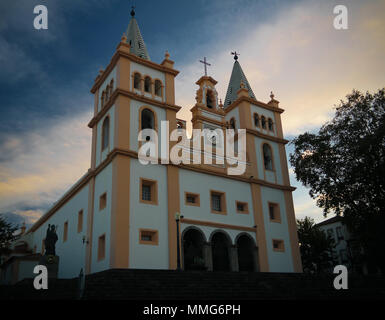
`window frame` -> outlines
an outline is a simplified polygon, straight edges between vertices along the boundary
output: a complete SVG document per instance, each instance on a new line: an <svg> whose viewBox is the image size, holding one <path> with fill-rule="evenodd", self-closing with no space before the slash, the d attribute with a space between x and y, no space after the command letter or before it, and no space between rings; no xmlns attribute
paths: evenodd
<svg viewBox="0 0 385 320"><path fill-rule="evenodd" d="M106 255L106 235L105 233L98 237L97 260L98 262L104 260Z"/></svg>
<svg viewBox="0 0 385 320"><path fill-rule="evenodd" d="M271 222L277 223L281 223L281 216L280 207L279 203L271 202L269 200L268 204L268 208L269 220ZM275 215L273 219L271 218L270 209L271 206L273 206L275 210L274 211Z"/></svg>
<svg viewBox="0 0 385 320"><path fill-rule="evenodd" d="M214 190L210 190L210 205L211 213L217 214L221 214L225 215L227 214L226 199L226 193L222 191ZM214 195L218 195L222 198L220 198L221 207L221 211L220 211L213 209L213 201L212 196Z"/></svg>
<svg viewBox="0 0 385 320"><path fill-rule="evenodd" d="M200 207L200 195L196 193L188 192L184 192L185 198L185 205L188 206L193 206ZM188 196L192 196L195 197L196 201L195 203L188 202L187 199Z"/></svg>
<svg viewBox="0 0 385 320"><path fill-rule="evenodd" d="M278 252L285 252L285 247L284 240L280 239L272 239L272 245L273 251ZM274 244L277 243L279 244L278 248L276 248L275 249Z"/></svg>
<svg viewBox="0 0 385 320"><path fill-rule="evenodd" d="M156 247L159 243L159 235L158 230L152 229L139 229L139 244L148 245L156 245ZM152 240L148 241L146 240L142 240L142 235L145 233L147 233L152 235Z"/></svg>
<svg viewBox="0 0 385 320"><path fill-rule="evenodd" d="M235 203L236 208L236 212L240 214L249 214L249 211L248 202L245 202L236 200ZM244 210L242 211L238 210L238 204L240 204L244 206Z"/></svg>
<svg viewBox="0 0 385 320"><path fill-rule="evenodd" d="M158 205L158 185L157 180L149 179L144 177L140 177L139 190L139 202L146 204L154 205ZM150 185L151 191L151 200L143 200L143 183Z"/></svg>
<svg viewBox="0 0 385 320"><path fill-rule="evenodd" d="M107 206L107 192L105 192L99 196L99 211L100 211L104 210Z"/></svg>

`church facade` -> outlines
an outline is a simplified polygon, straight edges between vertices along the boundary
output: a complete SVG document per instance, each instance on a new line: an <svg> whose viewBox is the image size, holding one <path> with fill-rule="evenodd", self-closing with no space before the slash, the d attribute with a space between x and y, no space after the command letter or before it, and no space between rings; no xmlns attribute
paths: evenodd
<svg viewBox="0 0 385 320"><path fill-rule="evenodd" d="M175 78L178 74L168 52L160 64L151 61L133 11L131 21L108 65L98 75L91 90L94 97L94 114L88 125L92 131L92 149L90 169L68 192L19 239L33 255L44 254L44 240L49 223L57 226L56 254L60 256L59 277L64 278L76 277L82 269L87 274L113 268L177 269L177 242L179 238L182 269L277 272L302 272L292 197L294 188L290 186L287 162L281 120L282 110L273 95L267 104L257 100L236 56L224 104L219 99L215 86L217 81L206 75L197 80L196 104L191 108L193 129L246 129L246 169L242 175L227 175L227 164L140 164L138 152L142 142L137 140L140 129L151 128L160 136L166 134L161 129L162 121L168 121L170 131L186 128L186 122L176 116L181 107L175 104ZM175 215L181 213L178 236Z"/></svg>

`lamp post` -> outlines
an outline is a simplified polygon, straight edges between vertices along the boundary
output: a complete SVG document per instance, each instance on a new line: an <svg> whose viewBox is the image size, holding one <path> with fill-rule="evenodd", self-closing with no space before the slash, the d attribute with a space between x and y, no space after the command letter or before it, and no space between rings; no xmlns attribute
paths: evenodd
<svg viewBox="0 0 385 320"><path fill-rule="evenodd" d="M177 270L181 270L180 255L180 247L179 230L179 224L180 218L184 218L183 217L179 212L176 212L175 215L176 224L177 228L176 231L177 229Z"/></svg>

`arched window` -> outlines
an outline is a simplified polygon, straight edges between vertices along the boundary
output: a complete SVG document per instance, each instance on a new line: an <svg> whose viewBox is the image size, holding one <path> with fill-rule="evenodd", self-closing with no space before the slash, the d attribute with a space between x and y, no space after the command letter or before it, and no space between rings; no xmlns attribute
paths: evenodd
<svg viewBox="0 0 385 320"><path fill-rule="evenodd" d="M160 80L155 80L155 95L158 96L162 96L162 84Z"/></svg>
<svg viewBox="0 0 385 320"><path fill-rule="evenodd" d="M110 81L110 86L109 90L110 90L109 94L110 98L112 95L114 82L113 79Z"/></svg>
<svg viewBox="0 0 385 320"><path fill-rule="evenodd" d="M153 111L152 111L149 109L146 108L142 110L141 115L141 130L146 129L155 129L155 117ZM146 140L148 141L150 140L150 136L146 136Z"/></svg>
<svg viewBox="0 0 385 320"><path fill-rule="evenodd" d="M106 148L108 147L109 143L109 118L108 116L104 119L102 127L102 151Z"/></svg>
<svg viewBox="0 0 385 320"><path fill-rule="evenodd" d="M141 87L141 75L139 73L135 73L134 76L134 87L135 89L139 89L140 91Z"/></svg>
<svg viewBox="0 0 385 320"><path fill-rule="evenodd" d="M262 116L261 119L261 124L263 129L266 129L266 120L264 116Z"/></svg>
<svg viewBox="0 0 385 320"><path fill-rule="evenodd" d="M256 113L254 113L254 124L257 128L258 127L260 126L259 121L259 115Z"/></svg>
<svg viewBox="0 0 385 320"><path fill-rule="evenodd" d="M273 170L273 160L271 147L267 144L265 144L267 143L263 144L263 153L264 165L266 170Z"/></svg>
<svg viewBox="0 0 385 320"><path fill-rule="evenodd" d="M230 129L234 129L235 130L236 129L235 120L234 118L231 118L229 122L230 126Z"/></svg>
<svg viewBox="0 0 385 320"><path fill-rule="evenodd" d="M144 87L144 91L147 92L151 92L151 78L147 76L148 77L145 77Z"/></svg>
<svg viewBox="0 0 385 320"><path fill-rule="evenodd" d="M208 90L206 96L206 106L211 109L214 107L214 96L211 90Z"/></svg>
<svg viewBox="0 0 385 320"><path fill-rule="evenodd" d="M273 128L273 122L271 118L269 118L268 121L268 128L270 131L274 131Z"/></svg>
<svg viewBox="0 0 385 320"><path fill-rule="evenodd" d="M109 86L107 85L105 92L105 101L107 102L109 99Z"/></svg>

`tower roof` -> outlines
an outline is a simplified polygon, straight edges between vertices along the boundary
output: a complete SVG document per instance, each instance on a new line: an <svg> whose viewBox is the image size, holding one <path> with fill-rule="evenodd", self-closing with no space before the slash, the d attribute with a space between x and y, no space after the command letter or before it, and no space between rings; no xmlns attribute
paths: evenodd
<svg viewBox="0 0 385 320"><path fill-rule="evenodd" d="M130 47L130 52L136 55L141 58L148 60L151 60L149 55L145 44L143 39L137 22L135 18L135 11L133 10L132 9L131 14L132 17L126 31L127 43L129 43L131 48Z"/></svg>
<svg viewBox="0 0 385 320"><path fill-rule="evenodd" d="M231 76L228 87L225 100L224 107L225 108L228 106L237 99L237 92L240 88L241 87L241 83L242 81L249 94L249 97L255 99L255 96L245 75L239 63L236 58L233 67Z"/></svg>

